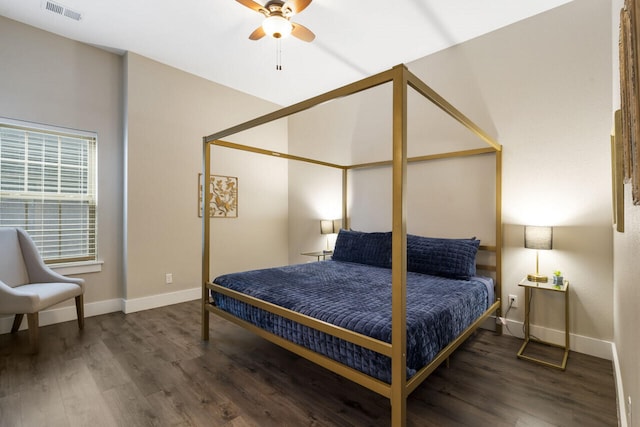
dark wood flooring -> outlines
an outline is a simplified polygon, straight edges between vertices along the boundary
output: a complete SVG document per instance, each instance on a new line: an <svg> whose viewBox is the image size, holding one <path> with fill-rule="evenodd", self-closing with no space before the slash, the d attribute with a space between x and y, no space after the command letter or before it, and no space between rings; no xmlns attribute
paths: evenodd
<svg viewBox="0 0 640 427"><path fill-rule="evenodd" d="M390 421L390 408L388 400L288 352L226 321L212 315L211 342L200 341L199 301L195 301L127 315L117 313L87 318L84 331L78 332L76 321L43 327L40 331L40 354L28 355L28 337L25 330L13 335L0 335L0 426L128 426L388 426ZM449 368L442 366L408 398L408 426L617 426L616 403L611 362L572 352L565 372L517 359L515 355L521 343L518 339L480 330L452 356Z"/></svg>

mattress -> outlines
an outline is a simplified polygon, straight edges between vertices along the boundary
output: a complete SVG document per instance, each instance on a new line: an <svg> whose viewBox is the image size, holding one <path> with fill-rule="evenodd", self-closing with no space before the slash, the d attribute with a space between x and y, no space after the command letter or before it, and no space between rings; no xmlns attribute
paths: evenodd
<svg viewBox="0 0 640 427"><path fill-rule="evenodd" d="M356 263L331 260L222 275L215 279L214 283L335 325L390 343L391 339L391 269ZM411 272L407 272L407 379L413 375L487 310L493 302L493 283L490 278L473 277L468 280L454 279ZM391 383L391 361L388 357L265 311L227 296L212 292L213 304L239 318L290 341L333 359L387 383Z"/></svg>

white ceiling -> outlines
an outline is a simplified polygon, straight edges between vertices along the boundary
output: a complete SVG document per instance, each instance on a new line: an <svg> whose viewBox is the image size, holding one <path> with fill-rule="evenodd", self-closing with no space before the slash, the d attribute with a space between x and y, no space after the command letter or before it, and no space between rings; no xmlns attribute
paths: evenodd
<svg viewBox="0 0 640 427"><path fill-rule="evenodd" d="M262 23L262 15L232 0L60 0L55 2L82 14L82 20L76 21L43 9L44 0L0 0L0 15L73 39L119 52L130 51L213 81L282 105L288 105L387 69L400 63L406 63L566 3L571 0L315 0L300 14L291 18L312 30L317 36L311 44L291 37L282 40L282 71L276 71L276 41L266 37L257 41L250 41L247 36ZM262 4L267 0L256 0Z"/></svg>

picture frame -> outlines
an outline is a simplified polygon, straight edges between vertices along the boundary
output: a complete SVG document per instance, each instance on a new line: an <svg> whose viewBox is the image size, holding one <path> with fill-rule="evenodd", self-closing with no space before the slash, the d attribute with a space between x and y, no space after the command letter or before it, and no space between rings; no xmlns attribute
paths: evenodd
<svg viewBox="0 0 640 427"><path fill-rule="evenodd" d="M621 10L620 15L619 53L620 69L621 123L621 135L623 150L623 171L624 181L630 183L632 187L632 200L634 205L640 205L640 150L638 146L640 142L640 98L639 94L640 86L640 65L638 61L639 51L638 43L640 39L639 29L637 23L637 19L640 15L637 0L625 0L624 6Z"/></svg>
<svg viewBox="0 0 640 427"><path fill-rule="evenodd" d="M613 222L616 227L616 231L620 232L624 232L625 225L624 208L624 152L623 141L621 133L622 129L621 110L617 110L614 115L614 132L611 136L611 151L612 173L613 217Z"/></svg>
<svg viewBox="0 0 640 427"><path fill-rule="evenodd" d="M209 208L209 218L238 218L238 177L215 175L210 175L208 182L208 187L211 197ZM202 218L203 212L203 184L202 173L198 173L198 216Z"/></svg>

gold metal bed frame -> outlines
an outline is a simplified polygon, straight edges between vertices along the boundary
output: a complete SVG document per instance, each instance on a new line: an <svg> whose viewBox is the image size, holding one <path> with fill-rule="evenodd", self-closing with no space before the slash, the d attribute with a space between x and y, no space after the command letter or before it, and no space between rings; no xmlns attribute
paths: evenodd
<svg viewBox="0 0 640 427"><path fill-rule="evenodd" d="M251 331L262 337L338 374L390 399L391 407L391 426L398 427L406 425L406 398L426 378L494 312L497 320L501 315L501 258L502 248L501 191L502 147L480 128L408 70L405 65L401 64L386 71L208 136L203 137L203 162L204 176L211 175L211 146L219 146L300 161L342 170L342 214L344 227L348 229L347 194L348 170L388 165L392 166L392 343L386 343L243 294L212 284L210 276L210 221L207 215L203 215L202 288L202 340L209 341L209 314L214 313ZM495 154L495 246L481 246L480 250L495 252L495 266L477 265L478 269L494 271L496 302L456 339L448 345L428 364L407 381L406 374L406 189L408 163L436 159L491 154ZM393 157L391 161L344 166L248 146L221 140L226 137L291 115L328 101L363 91L390 82L393 86L393 122L392 127ZM388 384L259 328L219 309L210 303L209 290L221 293L275 314L387 356L391 358L392 383ZM407 158L407 90L408 86L429 100L485 142L489 147ZM204 190L203 201L205 206L210 205L210 193ZM502 333L501 325L496 322L496 333Z"/></svg>

